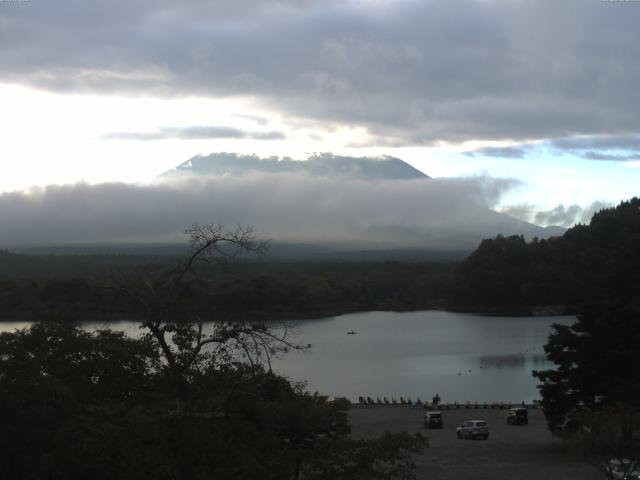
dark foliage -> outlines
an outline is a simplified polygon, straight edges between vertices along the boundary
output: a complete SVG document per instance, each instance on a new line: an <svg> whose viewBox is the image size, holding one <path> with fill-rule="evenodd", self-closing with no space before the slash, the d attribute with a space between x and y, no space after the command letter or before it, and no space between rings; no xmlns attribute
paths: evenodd
<svg viewBox="0 0 640 480"><path fill-rule="evenodd" d="M411 478L412 466L410 456L427 445L421 436L389 435L377 440L350 440L345 410L321 396L304 393L284 379L258 368L239 364L207 369L190 378L189 396L181 411L176 411L174 386L159 366L157 351L146 342L127 338L120 333L101 331L91 334L70 325L50 323L37 323L29 329L0 335L0 471L3 477L17 480L62 479L255 479L313 478L318 479Z"/></svg>
<svg viewBox="0 0 640 480"><path fill-rule="evenodd" d="M541 380L540 391L542 395L542 404L551 429L555 431L562 430L569 432L581 426L581 413L610 405L625 405L640 409L640 370L636 367L640 350L640 309L628 307L613 309L591 307L586 309L572 326L555 325L545 348L548 357L557 367L552 370L534 372L534 376Z"/></svg>
<svg viewBox="0 0 640 480"><path fill-rule="evenodd" d="M56 438L59 432L69 427L69 422L82 412L103 415L114 409L123 411L147 396L152 380L150 373L158 357L148 344L126 338L123 334L109 331L99 331L94 334L88 334L71 325L50 322L36 324L29 329L0 335L0 423L2 430L0 437L0 470L8 478L46 478L44 471L49 471L54 449L72 447L68 444L58 445Z"/></svg>
<svg viewBox="0 0 640 480"><path fill-rule="evenodd" d="M207 265L197 265L199 276L198 285L190 284L190 307L208 315L236 315L268 318L322 316L339 312L378 309L417 309L445 306L454 263L417 263L379 262L347 264L343 263L234 263L233 267L224 273ZM110 275L103 274L93 267L89 258L84 258L88 264L86 276L53 275L28 279L11 277L0 281L0 318L50 319L52 312L58 312L60 318L82 320L99 318L132 317L139 309L115 287L119 283L155 275L167 270L166 263L154 263L141 267L131 267ZM46 257L37 260L47 263Z"/></svg>
<svg viewBox="0 0 640 480"><path fill-rule="evenodd" d="M456 274L452 294L453 305L485 308L498 306L519 308L546 305L561 305L570 306L606 304L612 307L640 302L640 205L640 198L634 198L613 208L601 210L593 216L590 225L579 225L569 230L561 237L526 242L523 237L499 237L483 241L479 247L460 267Z"/></svg>

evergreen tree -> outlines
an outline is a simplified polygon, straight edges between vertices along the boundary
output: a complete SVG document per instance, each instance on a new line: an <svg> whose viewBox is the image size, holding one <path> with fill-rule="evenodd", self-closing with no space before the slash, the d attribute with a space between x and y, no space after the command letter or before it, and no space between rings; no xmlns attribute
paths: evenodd
<svg viewBox="0 0 640 480"><path fill-rule="evenodd" d="M555 325L545 348L548 357L555 365L554 369L534 372L534 376L541 380L540 390L542 397L542 405L551 430L556 431L560 428L580 425L580 411L591 410L614 404L640 408L640 371L637 366L640 349L640 311L633 307L610 309L602 307L590 307L578 316L578 321L571 326Z"/></svg>

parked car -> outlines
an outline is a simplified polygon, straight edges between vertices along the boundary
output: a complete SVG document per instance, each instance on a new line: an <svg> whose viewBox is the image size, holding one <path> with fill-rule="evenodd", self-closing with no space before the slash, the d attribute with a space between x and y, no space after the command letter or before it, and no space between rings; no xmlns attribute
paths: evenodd
<svg viewBox="0 0 640 480"><path fill-rule="evenodd" d="M528 425L528 409L521 407L517 407L515 408L510 408L507 418L507 424L512 425Z"/></svg>
<svg viewBox="0 0 640 480"><path fill-rule="evenodd" d="M442 413L439 411L429 411L424 414L424 428L431 429L443 429L443 422Z"/></svg>
<svg viewBox="0 0 640 480"><path fill-rule="evenodd" d="M640 466L638 463L628 459L613 459L609 461L609 467L613 478L617 480L640 480Z"/></svg>
<svg viewBox="0 0 640 480"><path fill-rule="evenodd" d="M459 439L466 438L474 439L477 438L488 439L490 432L488 423L484 420L470 420L465 422L457 428L456 432Z"/></svg>

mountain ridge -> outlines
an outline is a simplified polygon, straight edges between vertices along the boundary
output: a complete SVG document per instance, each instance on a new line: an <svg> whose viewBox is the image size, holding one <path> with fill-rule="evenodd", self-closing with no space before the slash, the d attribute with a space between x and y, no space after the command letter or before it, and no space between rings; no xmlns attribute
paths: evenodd
<svg viewBox="0 0 640 480"><path fill-rule="evenodd" d="M233 153L220 152L207 155L198 155L186 161L174 168L160 175L161 178L173 178L185 175L243 175L251 173L301 173L316 177L344 178L368 180L395 179L400 180L421 178L426 179L430 177L401 159L389 156L375 157L355 157L339 156L326 153L314 155L305 160L295 160L288 157L273 157L261 158L255 155L240 155Z"/></svg>

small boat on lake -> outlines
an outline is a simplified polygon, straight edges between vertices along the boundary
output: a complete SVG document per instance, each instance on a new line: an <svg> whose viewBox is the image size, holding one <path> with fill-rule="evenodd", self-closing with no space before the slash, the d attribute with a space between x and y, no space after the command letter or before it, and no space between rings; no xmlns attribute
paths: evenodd
<svg viewBox="0 0 640 480"><path fill-rule="evenodd" d="M347 334L352 335L354 335L358 333L359 332L354 331L356 330L350 330L352 331L348 331Z"/></svg>

